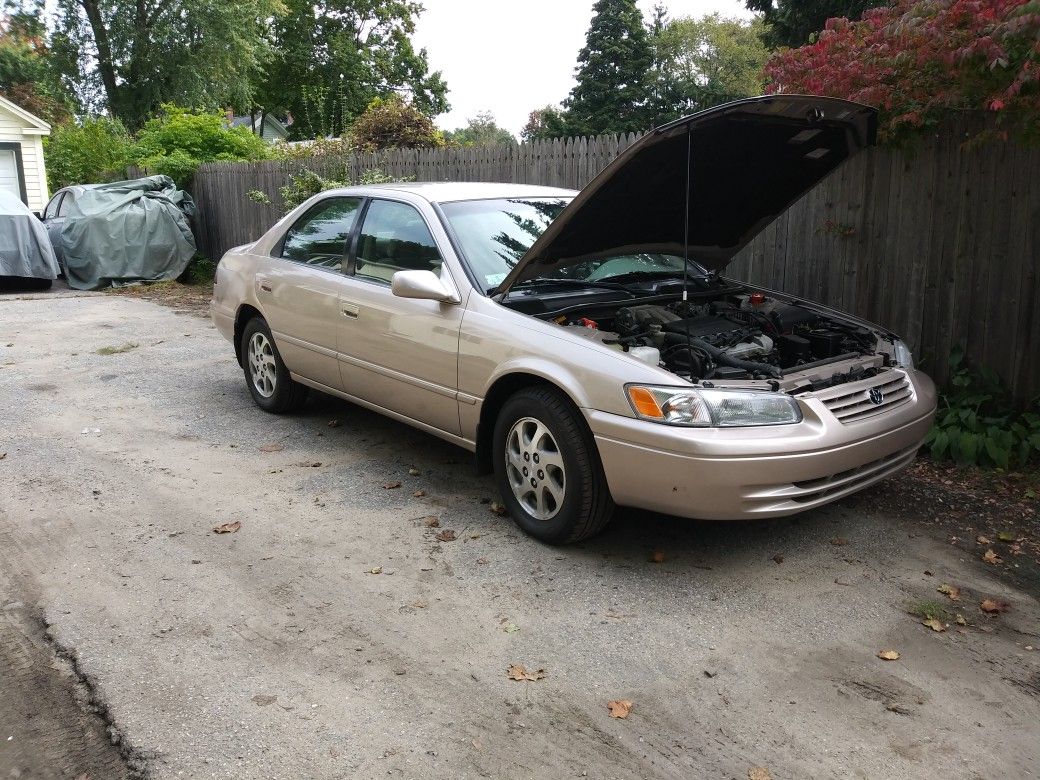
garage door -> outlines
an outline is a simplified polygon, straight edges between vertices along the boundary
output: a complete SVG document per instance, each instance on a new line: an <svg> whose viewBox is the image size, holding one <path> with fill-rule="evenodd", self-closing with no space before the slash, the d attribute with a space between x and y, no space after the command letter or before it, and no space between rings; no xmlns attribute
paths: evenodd
<svg viewBox="0 0 1040 780"><path fill-rule="evenodd" d="M15 151L10 149L0 149L0 189L12 193L21 200L21 192L17 161Z"/></svg>

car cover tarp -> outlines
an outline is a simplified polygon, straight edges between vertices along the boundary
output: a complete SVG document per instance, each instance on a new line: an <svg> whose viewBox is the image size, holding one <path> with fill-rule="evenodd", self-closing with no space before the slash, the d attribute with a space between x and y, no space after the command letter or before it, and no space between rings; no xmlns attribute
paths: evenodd
<svg viewBox="0 0 1040 780"><path fill-rule="evenodd" d="M89 187L79 195L69 210L60 235L67 280L71 288L91 290L137 282L175 279L183 273L197 248L188 220L195 210L194 202L188 194L177 188L168 176L151 176L144 178Z"/></svg>
<svg viewBox="0 0 1040 780"><path fill-rule="evenodd" d="M53 280L58 276L59 266L45 227L36 216L14 194L0 190L0 276L27 277Z"/></svg>

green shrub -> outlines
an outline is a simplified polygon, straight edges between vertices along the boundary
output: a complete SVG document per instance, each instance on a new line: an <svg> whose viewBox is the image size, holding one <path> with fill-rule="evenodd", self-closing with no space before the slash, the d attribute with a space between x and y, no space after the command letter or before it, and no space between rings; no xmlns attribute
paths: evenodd
<svg viewBox="0 0 1040 780"><path fill-rule="evenodd" d="M941 394L936 420L924 443L936 460L949 459L961 464L987 466L1006 469L1024 466L1040 453L1040 404L1036 399L1025 409L1017 409L1010 392L995 372L986 368L972 369L965 364L963 350L957 349L951 354L950 363L952 374L949 388Z"/></svg>
<svg viewBox="0 0 1040 780"><path fill-rule="evenodd" d="M48 182L52 191L74 184L101 183L118 180L125 177L125 169L131 161L131 137L119 121L104 117L85 119L81 124L56 125L49 136L44 138L44 145Z"/></svg>
<svg viewBox="0 0 1040 780"><path fill-rule="evenodd" d="M327 190L359 184L371 184L386 183L405 180L388 175L378 169L368 169L362 172L356 181L352 181L348 168L345 163L342 168L334 174L341 178L327 178L312 170L307 169L291 177L288 184L278 189L287 213L314 195ZM251 191L247 196L256 203L270 203L270 199L262 191Z"/></svg>
<svg viewBox="0 0 1040 780"><path fill-rule="evenodd" d="M377 98L372 101L364 113L356 119L350 130L350 136L357 147L365 151L376 151L394 148L421 148L440 147L445 145L444 134L436 128L432 120L396 94L385 98Z"/></svg>

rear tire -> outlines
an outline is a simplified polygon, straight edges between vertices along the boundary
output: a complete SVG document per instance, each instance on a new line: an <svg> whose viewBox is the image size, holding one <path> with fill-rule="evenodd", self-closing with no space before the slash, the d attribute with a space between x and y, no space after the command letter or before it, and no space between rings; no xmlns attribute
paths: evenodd
<svg viewBox="0 0 1040 780"><path fill-rule="evenodd" d="M494 430L492 451L496 482L506 506L517 525L527 533L548 544L564 544L588 538L600 532L610 521L614 507L592 435L580 413L563 393L553 388L541 386L520 390L508 399L499 413Z"/></svg>
<svg viewBox="0 0 1040 780"><path fill-rule="evenodd" d="M253 317L243 328L241 346L242 364L247 386L254 401L261 409L274 414L286 413L300 408L307 398L308 388L292 379L278 351L266 321L260 317Z"/></svg>

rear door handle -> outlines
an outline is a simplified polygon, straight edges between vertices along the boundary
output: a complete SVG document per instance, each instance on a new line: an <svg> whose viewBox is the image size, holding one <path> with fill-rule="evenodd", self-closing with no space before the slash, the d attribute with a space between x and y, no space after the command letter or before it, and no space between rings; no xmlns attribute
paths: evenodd
<svg viewBox="0 0 1040 780"><path fill-rule="evenodd" d="M344 303L342 306L342 314L348 318L357 319L359 315L359 306L356 304Z"/></svg>

